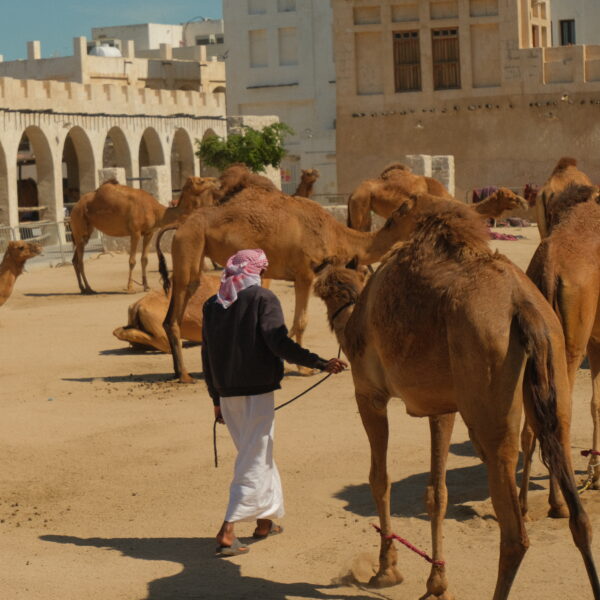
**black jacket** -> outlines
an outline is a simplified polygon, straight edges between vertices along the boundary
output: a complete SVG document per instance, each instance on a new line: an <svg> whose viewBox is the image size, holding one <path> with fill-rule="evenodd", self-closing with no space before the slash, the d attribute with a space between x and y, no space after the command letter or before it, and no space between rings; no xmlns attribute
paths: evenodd
<svg viewBox="0 0 600 600"><path fill-rule="evenodd" d="M214 404L219 405L219 397L256 395L279 389L283 373L283 360L311 368L324 369L327 361L303 348L288 337L280 302L272 291L258 286L252 286L239 292L237 300L226 310L214 296L206 301L203 310L203 329L202 358L205 381Z"/></svg>

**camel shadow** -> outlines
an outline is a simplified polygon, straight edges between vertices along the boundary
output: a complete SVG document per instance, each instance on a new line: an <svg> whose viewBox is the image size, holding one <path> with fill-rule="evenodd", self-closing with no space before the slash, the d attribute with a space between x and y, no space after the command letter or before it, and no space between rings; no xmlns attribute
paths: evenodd
<svg viewBox="0 0 600 600"><path fill-rule="evenodd" d="M134 355L161 355L168 356L169 354L155 348L148 346L132 346L127 346L99 351L99 354L108 356L113 355L121 356ZM185 340L187 341L182 341L182 348L188 348L197 347L201 346L201 342L194 342Z"/></svg>
<svg viewBox="0 0 600 600"><path fill-rule="evenodd" d="M335 590L339 587L333 584L319 585L300 582L292 583L282 583L256 577L241 576L241 566L225 559L221 560L214 558L215 538L83 538L61 535L44 535L39 538L47 542L114 550L120 552L122 556L151 561L165 561L182 564L183 569L175 575L159 578L149 582L145 600L182 600L224 598L257 598L273 600L285 600L290 597L299 598L331 600L372 600L373 596L355 595L349 596L337 593L332 596L320 590ZM268 549L265 547L265 570L269 564Z"/></svg>
<svg viewBox="0 0 600 600"><path fill-rule="evenodd" d="M482 463L469 466L447 470L446 482L448 491L448 506L446 518L458 521L465 521L476 517L495 519L492 515L482 515L467 503L477 503L489 499L489 493L486 466ZM429 520L424 500L426 488L429 482L429 472L423 472L392 483L391 490L391 514L400 517L414 517L425 520ZM377 512L373 501L369 484L364 484L347 486L335 494L335 497L346 502L345 510L361 516L370 517L377 517ZM549 479L547 476L531 477L529 490L545 489L538 484L532 482L535 480ZM459 444L463 450L465 444Z"/></svg>
<svg viewBox="0 0 600 600"><path fill-rule="evenodd" d="M56 292L38 293L30 292L28 293L24 293L24 296L29 297L85 297L79 292ZM97 292L91 296L98 296L127 295L133 295L135 294L130 294L126 291L119 292L117 291L108 291L104 292Z"/></svg>
<svg viewBox="0 0 600 600"><path fill-rule="evenodd" d="M134 374L114 376L89 377L73 378L62 378L63 381L71 382L90 383L100 381L111 383L158 383L167 382L174 383L178 382L173 373L156 373ZM203 373L190 373L194 379L203 381L204 377Z"/></svg>

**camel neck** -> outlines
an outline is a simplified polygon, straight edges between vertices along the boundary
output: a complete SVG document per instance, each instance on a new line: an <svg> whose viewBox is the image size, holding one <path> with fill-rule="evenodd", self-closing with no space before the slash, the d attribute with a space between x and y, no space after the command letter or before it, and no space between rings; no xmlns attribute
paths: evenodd
<svg viewBox="0 0 600 600"><path fill-rule="evenodd" d="M345 254L349 259L354 256L358 256L360 263L364 264L377 261L384 252L379 253L375 243L376 236L378 232L362 232L347 227L340 224L340 228L343 228L345 234L344 238Z"/></svg>
<svg viewBox="0 0 600 600"><path fill-rule="evenodd" d="M352 300L335 307L333 306L329 307L329 321L330 325L333 330L337 340L345 354L347 354L346 345L346 339L345 332L347 324L354 310L356 300Z"/></svg>
<svg viewBox="0 0 600 600"><path fill-rule="evenodd" d="M8 260L4 257L0 264L0 276L5 276L8 274L10 274L16 278L23 273L25 261L18 263L13 260Z"/></svg>

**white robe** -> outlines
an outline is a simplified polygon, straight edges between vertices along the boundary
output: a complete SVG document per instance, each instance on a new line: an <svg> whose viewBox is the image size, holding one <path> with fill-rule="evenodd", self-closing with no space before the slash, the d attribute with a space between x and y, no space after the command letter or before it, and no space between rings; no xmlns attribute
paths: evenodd
<svg viewBox="0 0 600 600"><path fill-rule="evenodd" d="M236 460L233 480L231 484L229 502L225 518L227 522L247 521L259 519L275 519L284 516L283 496L280 477L273 456L274 416L274 392L250 396L223 397L220 401L221 412L238 452Z"/></svg>

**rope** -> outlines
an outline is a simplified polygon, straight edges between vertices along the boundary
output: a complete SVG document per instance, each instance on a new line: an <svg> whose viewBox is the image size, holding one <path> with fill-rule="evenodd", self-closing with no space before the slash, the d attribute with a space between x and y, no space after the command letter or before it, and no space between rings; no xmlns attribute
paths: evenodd
<svg viewBox="0 0 600 600"><path fill-rule="evenodd" d="M587 475L586 479L582 481L582 487L578 488L578 493L582 494L591 487L594 481L594 469L600 468L600 463L595 464L591 464L591 460L588 466ZM583 450L582 449L581 454L583 457L594 456L600 456L600 452L593 449Z"/></svg>
<svg viewBox="0 0 600 600"><path fill-rule="evenodd" d="M435 560L423 551L419 549L412 544L407 540L393 533L389 535L384 535L380 527L372 523L373 528L385 539L390 540L397 540L405 546L423 558L432 565L441 567L445 566L445 561Z"/></svg>
<svg viewBox="0 0 600 600"><path fill-rule="evenodd" d="M587 457L591 455L594 456L600 456L600 451L596 451L596 450L591 449L589 450L582 450L581 453L582 456Z"/></svg>

